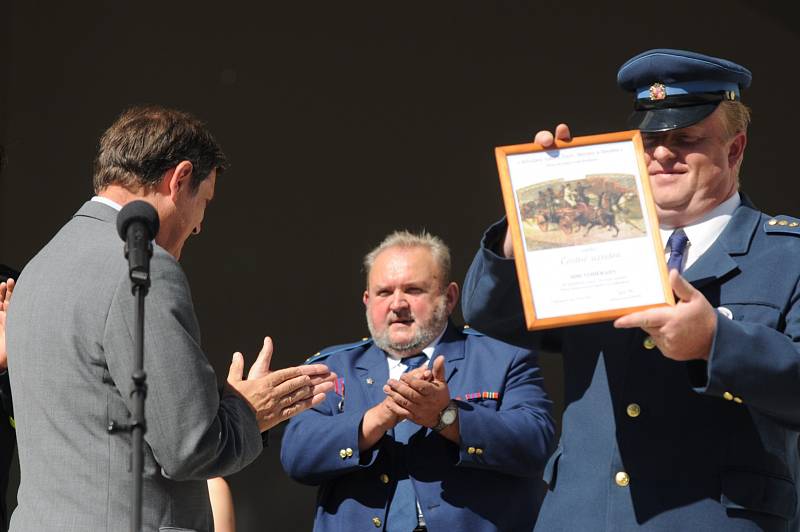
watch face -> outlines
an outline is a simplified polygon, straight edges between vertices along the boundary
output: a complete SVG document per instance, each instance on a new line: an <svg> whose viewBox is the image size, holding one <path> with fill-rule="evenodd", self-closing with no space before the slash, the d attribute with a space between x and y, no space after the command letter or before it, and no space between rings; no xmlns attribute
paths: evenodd
<svg viewBox="0 0 800 532"><path fill-rule="evenodd" d="M456 416L456 412L455 408L448 408L442 413L441 418L441 423L448 425L452 424L455 420Z"/></svg>

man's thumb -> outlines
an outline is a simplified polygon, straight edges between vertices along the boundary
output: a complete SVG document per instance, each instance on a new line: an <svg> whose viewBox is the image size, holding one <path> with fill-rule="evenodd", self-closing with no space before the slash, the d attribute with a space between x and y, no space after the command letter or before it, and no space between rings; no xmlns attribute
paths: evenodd
<svg viewBox="0 0 800 532"><path fill-rule="evenodd" d="M690 300L696 291L697 290L676 271L678 270L670 270L670 284L673 291L680 300Z"/></svg>
<svg viewBox="0 0 800 532"><path fill-rule="evenodd" d="M265 337L262 348L256 360L251 367L248 373L248 379L257 379L269 374L269 370L273 353L273 343L271 337Z"/></svg>
<svg viewBox="0 0 800 532"><path fill-rule="evenodd" d="M228 374L227 381L230 383L238 382L242 381L243 374L244 368L244 360L243 356L241 352L234 352Z"/></svg>
<svg viewBox="0 0 800 532"><path fill-rule="evenodd" d="M433 367L433 371L434 379L441 382L445 382L445 361L444 356L438 356L434 361Z"/></svg>

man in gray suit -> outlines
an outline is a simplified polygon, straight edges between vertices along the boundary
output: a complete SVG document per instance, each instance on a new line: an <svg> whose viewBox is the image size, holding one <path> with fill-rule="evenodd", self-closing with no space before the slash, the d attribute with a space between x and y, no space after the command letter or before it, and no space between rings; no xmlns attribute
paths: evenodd
<svg viewBox="0 0 800 532"><path fill-rule="evenodd" d="M21 485L10 529L21 532L128 530L132 482L130 470L131 437L126 433L109 434L106 429L111 421L124 422L131 411L135 302L115 221L120 206L134 200L145 200L156 208L161 222L151 263L151 283L145 317L145 368L147 380L143 525L145 531L208 531L213 528L206 479L239 471L257 457L262 449L262 431L323 400L335 377L322 364L269 371L272 345L269 339L243 381L243 355L235 353L225 390L218 391L216 377L200 346L200 334L186 278L177 260L190 233L199 233L205 209L213 197L216 177L226 166L224 155L204 125L186 113L158 107L127 110L102 136L95 166L94 185L96 196L88 201L24 269L18 281L7 321L7 344L21 467Z"/></svg>

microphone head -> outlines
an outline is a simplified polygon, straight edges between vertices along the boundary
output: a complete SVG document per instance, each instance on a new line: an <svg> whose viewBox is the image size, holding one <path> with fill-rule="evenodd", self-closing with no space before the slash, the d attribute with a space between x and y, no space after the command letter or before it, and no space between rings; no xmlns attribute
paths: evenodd
<svg viewBox="0 0 800 532"><path fill-rule="evenodd" d="M145 201L137 200L128 203L122 208L117 217L117 226L118 232L122 240L126 241L128 228L132 222L142 222L150 234L150 239L154 239L158 233L159 227L159 219L158 214L154 207Z"/></svg>

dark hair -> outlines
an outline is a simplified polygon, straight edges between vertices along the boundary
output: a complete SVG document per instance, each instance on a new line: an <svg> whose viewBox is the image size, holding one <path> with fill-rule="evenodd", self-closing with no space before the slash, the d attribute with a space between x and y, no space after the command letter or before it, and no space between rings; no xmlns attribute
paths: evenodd
<svg viewBox="0 0 800 532"><path fill-rule="evenodd" d="M93 183L96 193L111 185L119 185L130 189L151 188L158 184L165 171L183 161L189 161L194 165L190 185L193 191L207 178L214 168L220 173L227 167L227 159L219 146L203 123L188 113L158 106L141 106L126 110L102 135L95 163Z"/></svg>

